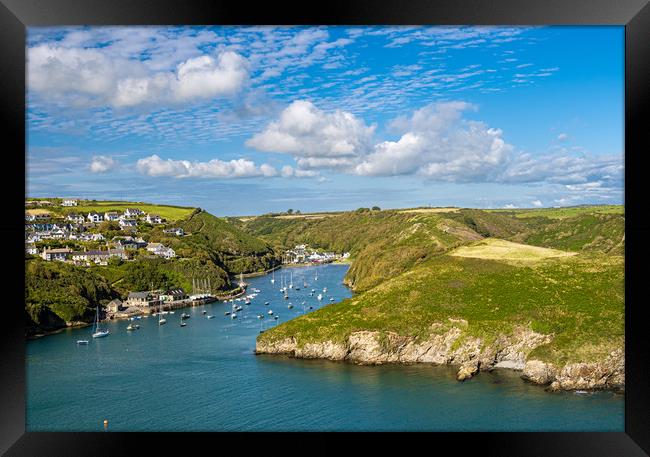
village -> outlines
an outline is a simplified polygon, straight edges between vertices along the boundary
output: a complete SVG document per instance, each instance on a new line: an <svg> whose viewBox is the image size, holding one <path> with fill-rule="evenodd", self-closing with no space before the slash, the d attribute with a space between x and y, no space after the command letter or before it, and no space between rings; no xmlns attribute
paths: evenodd
<svg viewBox="0 0 650 457"><path fill-rule="evenodd" d="M340 254L329 252L323 252L310 248L305 243L300 245L296 245L293 249L285 251L283 255L282 263L286 265L306 265L330 263L336 261L340 261L349 259L351 253L347 252Z"/></svg>
<svg viewBox="0 0 650 457"><path fill-rule="evenodd" d="M25 221L25 250L27 254L40 256L44 261L60 261L82 266L99 265L107 265L109 260L113 258L125 261L134 259L135 253L142 248L151 255L169 259L176 257L175 250L160 243L148 242L138 235L139 228L164 224L166 221L158 215L146 213L139 208L126 208L123 212L115 211L78 213L74 212L59 216L48 212L33 213L26 210ZM162 231L167 235L181 237L186 235L182 228L168 227ZM35 206L46 207L54 205L47 201L27 201L26 207ZM64 207L73 207L78 205L78 200L66 199L59 204ZM108 239L106 235L107 231L124 233L124 235L116 235ZM109 223L106 230L102 234L102 225L105 221ZM49 244L58 246L50 248ZM77 250L71 247L83 248Z"/></svg>

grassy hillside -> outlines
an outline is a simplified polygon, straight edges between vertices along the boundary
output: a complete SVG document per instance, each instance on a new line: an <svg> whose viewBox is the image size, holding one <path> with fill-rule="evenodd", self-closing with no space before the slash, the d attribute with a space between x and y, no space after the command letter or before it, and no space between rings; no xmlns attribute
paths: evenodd
<svg viewBox="0 0 650 457"><path fill-rule="evenodd" d="M624 330L623 258L598 254L581 254L572 256L520 261L462 257L445 255L430 259L401 275L343 302L326 306L319 310L283 324L260 335L259 339L273 341L294 337L301 344L320 341L344 341L352 332L365 330L426 338L433 332L445 332L450 324L450 319L463 319L467 321L464 337L479 337L492 342L501 334L508 335L517 325L529 326L537 332L555 335L552 342L535 350L535 358L553 362L586 361L605 356L615 348L623 346Z"/></svg>
<svg viewBox="0 0 650 457"><path fill-rule="evenodd" d="M624 216L621 207L575 208L560 214L555 209L535 210L535 215L522 217L511 211L487 211L468 209L437 211L386 211L368 214L349 213L311 221L290 222L271 218L246 221L245 228L276 242L319 242L327 247L340 246L353 252L353 261L347 277L359 292L351 299L332 305L274 328L259 337L260 341L274 341L293 336L300 343L346 340L350 333L365 330L425 338L433 332L445 332L452 318L467 320L464 338L478 336L489 342L521 325L553 336L552 343L536 348L532 355L540 359L560 363L598 359L623 346L624 330Z"/></svg>
<svg viewBox="0 0 650 457"><path fill-rule="evenodd" d="M491 211L451 208L424 208L409 210L359 211L331 214L321 213L318 218L266 216L237 221L237 225L252 234L266 240L280 249L290 248L296 244L307 243L314 247L341 252L350 251L353 262L345 280L358 291L367 290L408 270L418 263L454 248L487 237L497 238L539 246L574 251L586 251L622 254L624 247L624 218L621 207L608 206L604 207L589 207L593 213L586 213L583 207L564 213L564 217L558 217L557 209L546 209L551 217L546 217L544 210L535 210L536 217L521 217L510 211Z"/></svg>
<svg viewBox="0 0 650 457"><path fill-rule="evenodd" d="M281 249L290 248L297 244L306 243L313 247L339 252L349 252L354 260L346 278L347 282L357 290L365 290L378 284L383 280L397 275L430 256L439 254L452 247L481 238L474 230L454 220L446 218L444 213L405 213L397 211L356 211L329 215L317 219L307 218L294 218L290 219L268 216L251 219L241 224L242 228L268 241Z"/></svg>
<svg viewBox="0 0 650 457"><path fill-rule="evenodd" d="M198 259L204 263L211 262L231 274L246 273L267 270L278 263L277 257L269 244L261 239L242 230L230 223L225 219L216 217L198 208L187 217L177 222L175 226L183 228L187 235L182 237L164 234L162 227L156 227L148 233L149 241L161 242L172 247L180 256Z"/></svg>
<svg viewBox="0 0 650 457"><path fill-rule="evenodd" d="M108 280L92 271L59 262L45 262L38 258L26 261L25 294L25 307L28 333L34 333L40 330L49 330L62 327L66 322L81 321L91 322L93 318L96 306L118 296L117 292L111 287Z"/></svg>

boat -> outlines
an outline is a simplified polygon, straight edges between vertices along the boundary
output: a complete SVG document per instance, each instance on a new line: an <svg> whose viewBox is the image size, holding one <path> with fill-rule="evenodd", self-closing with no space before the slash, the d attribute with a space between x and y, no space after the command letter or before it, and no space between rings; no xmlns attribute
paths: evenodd
<svg viewBox="0 0 650 457"><path fill-rule="evenodd" d="M273 315L273 311L271 310L269 310L268 313L269 315Z"/></svg>
<svg viewBox="0 0 650 457"><path fill-rule="evenodd" d="M291 305L290 303L288 306L288 309L292 309L293 307L292 303Z"/></svg>
<svg viewBox="0 0 650 457"><path fill-rule="evenodd" d="M322 294L319 294L317 297L317 298L319 301L322 300L323 297Z"/></svg>
<svg viewBox="0 0 650 457"><path fill-rule="evenodd" d="M207 312L204 308L202 311L203 316L204 315L208 313Z"/></svg>
<svg viewBox="0 0 650 457"><path fill-rule="evenodd" d="M181 316L181 320L187 319L191 317L190 315L186 313L182 313Z"/></svg>
<svg viewBox="0 0 650 457"><path fill-rule="evenodd" d="M158 315L159 318L158 323L159 325L163 325L166 324L166 319L162 317L163 313L161 312L159 312Z"/></svg>
<svg viewBox="0 0 650 457"><path fill-rule="evenodd" d="M77 340L76 343L78 345L88 345L89 343L89 341L87 340Z"/></svg>
<svg viewBox="0 0 650 457"><path fill-rule="evenodd" d="M274 276L275 268L272 272L272 276L271 283L274 284L275 282L275 278Z"/></svg>
<svg viewBox="0 0 650 457"><path fill-rule="evenodd" d="M318 274L316 271L315 278L314 278L317 282L318 278Z"/></svg>
<svg viewBox="0 0 650 457"><path fill-rule="evenodd" d="M187 323L183 320L182 316L180 322L180 327L186 327L187 325Z"/></svg>
<svg viewBox="0 0 650 457"><path fill-rule="evenodd" d="M251 301L249 297L246 297L245 302L246 305L250 305L251 303Z"/></svg>
<svg viewBox="0 0 650 457"><path fill-rule="evenodd" d="M293 288L292 273L291 271L290 273L290 279L289 288Z"/></svg>
<svg viewBox="0 0 650 457"><path fill-rule="evenodd" d="M327 287L324 287L323 289L323 293L326 293L327 291Z"/></svg>
<svg viewBox="0 0 650 457"><path fill-rule="evenodd" d="M284 299L288 299L290 297L288 295L284 295Z"/></svg>
<svg viewBox="0 0 650 457"><path fill-rule="evenodd" d="M306 288L308 287L308 285L306 281L303 282L303 287Z"/></svg>
<svg viewBox="0 0 650 457"><path fill-rule="evenodd" d="M237 318L237 314L236 313L232 313L231 315L231 319L235 319Z"/></svg>
<svg viewBox="0 0 650 457"><path fill-rule="evenodd" d="M96 315L94 324L93 329L92 337L95 338L99 338L108 336L110 333L108 329L101 329L99 325L99 306L97 306L96 311Z"/></svg>
<svg viewBox="0 0 650 457"><path fill-rule="evenodd" d="M208 319L212 319L215 317L212 315L207 315L206 318Z"/></svg>
<svg viewBox="0 0 650 457"><path fill-rule="evenodd" d="M268 301L264 303L265 306L269 305L269 302Z"/></svg>
<svg viewBox="0 0 650 457"><path fill-rule="evenodd" d="M126 328L127 331L131 331L136 330L140 328L138 324L129 324Z"/></svg>
<svg viewBox="0 0 650 457"><path fill-rule="evenodd" d="M330 301L334 301L334 298L332 297L330 297Z"/></svg>
<svg viewBox="0 0 650 457"><path fill-rule="evenodd" d="M230 315L230 312L227 311L223 314L226 316Z"/></svg>

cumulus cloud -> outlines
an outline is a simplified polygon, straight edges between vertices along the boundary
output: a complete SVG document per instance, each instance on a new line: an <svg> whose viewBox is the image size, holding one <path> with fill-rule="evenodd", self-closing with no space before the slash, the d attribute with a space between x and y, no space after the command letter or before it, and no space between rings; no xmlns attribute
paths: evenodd
<svg viewBox="0 0 650 457"><path fill-rule="evenodd" d="M568 134L564 133L560 133L557 138L560 141L564 141L568 139L569 138Z"/></svg>
<svg viewBox="0 0 650 457"><path fill-rule="evenodd" d="M231 179L259 177L263 178L280 177L288 178L292 177L299 178L318 177L319 173L315 171L298 169L286 164L280 171L268 163L257 166L253 161L243 158L226 161L215 159L205 162L183 160L163 159L154 154L148 157L142 158L137 161L136 168L139 173L153 177L196 178Z"/></svg>
<svg viewBox="0 0 650 457"><path fill-rule="evenodd" d="M118 166L118 162L112 158L107 156L103 156L94 156L89 166L89 170L93 173L105 173L114 169Z"/></svg>
<svg viewBox="0 0 650 457"><path fill-rule="evenodd" d="M473 105L463 102L444 102L430 105L418 110L409 118L398 118L392 122L392 128L406 131L397 142L387 141L375 145L373 152L366 156L354 169L355 173L365 175L387 175L416 173L431 179L450 181L488 180L498 173L513 151L513 147L502 140L502 130L489 127L481 122L463 119L463 112L476 109Z"/></svg>
<svg viewBox="0 0 650 457"><path fill-rule="evenodd" d="M163 159L154 154L154 155L137 160L136 168L139 172L146 175L154 177L163 177L186 178L190 177L205 178L220 178L224 179L237 178L260 177L271 177L277 175L277 170L269 164L263 164L258 167L254 162L243 158L227 161L216 159L205 162L183 160Z"/></svg>
<svg viewBox="0 0 650 457"><path fill-rule="evenodd" d="M399 117L390 122L389 129L397 133L399 139L382 141L375 139L375 126L366 124L363 120L348 112L341 110L326 112L318 108L312 102L298 100L290 105L262 131L248 140L246 144L261 151L287 153L293 156L299 170L320 170L329 169L357 175L374 176L417 175L431 180L451 182L485 182L527 184L544 182L564 186L570 192L604 191L622 186L623 161L619 155L591 155L573 151L532 154L519 151L505 140L503 131L480 121L467 119L466 113L477 110L476 106L460 101L435 103L414 111L410 116ZM589 183L591 187L576 188Z"/></svg>
<svg viewBox="0 0 650 457"><path fill-rule="evenodd" d="M531 203L533 207L542 207L543 205L542 201L540 200L535 200L531 202Z"/></svg>
<svg viewBox="0 0 650 457"><path fill-rule="evenodd" d="M28 78L29 88L49 101L67 99L81 105L108 104L115 107L128 107L146 104L175 103L233 95L245 85L249 76L248 61L236 52L224 51L214 55L204 55L187 59L176 66L175 71L151 71L142 62L108 57L96 48L71 48L48 44L42 44L28 49Z"/></svg>
<svg viewBox="0 0 650 457"><path fill-rule="evenodd" d="M293 102L281 112L278 120L272 122L261 132L255 135L246 142L247 146L263 151L272 152L288 153L299 159L303 159L302 166L319 166L320 160L335 160L326 164L332 167L336 164L349 165L352 158L360 156L371 147L375 125L369 126L352 114L338 109L330 114L318 109L312 102L299 100Z"/></svg>

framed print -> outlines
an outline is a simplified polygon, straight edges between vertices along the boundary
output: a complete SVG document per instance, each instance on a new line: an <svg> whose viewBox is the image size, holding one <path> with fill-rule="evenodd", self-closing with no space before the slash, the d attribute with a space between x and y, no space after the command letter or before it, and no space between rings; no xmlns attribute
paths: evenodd
<svg viewBox="0 0 650 457"><path fill-rule="evenodd" d="M167 443L214 443L213 432L436 432L435 439L457 447L462 434L462 453L505 455L648 455L648 348L641 296L648 236L641 163L649 138L644 121L648 100L650 8L645 1L573 3L545 1L524 5L510 0L438 2L335 2L313 11L278 3L253 7L227 2L1 1L2 103L9 174L3 231L11 257L25 268L11 268L4 319L2 373L2 451L9 455L127 455L165 450Z"/></svg>

